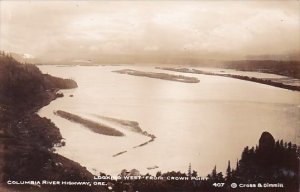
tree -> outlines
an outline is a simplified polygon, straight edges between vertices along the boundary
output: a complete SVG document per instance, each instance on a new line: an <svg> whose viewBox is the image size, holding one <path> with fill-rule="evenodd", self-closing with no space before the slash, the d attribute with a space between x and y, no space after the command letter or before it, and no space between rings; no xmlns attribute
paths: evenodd
<svg viewBox="0 0 300 192"><path fill-rule="evenodd" d="M209 176L207 177L211 179L214 180L217 178L217 174L216 165L215 165L214 169L213 169L211 174L207 175Z"/></svg>
<svg viewBox="0 0 300 192"><path fill-rule="evenodd" d="M193 177L197 177L198 175L197 171L193 170L191 176Z"/></svg>
<svg viewBox="0 0 300 192"><path fill-rule="evenodd" d="M229 179L231 179L232 175L231 164L230 166L230 161L228 161L228 166L226 172L226 177L227 181Z"/></svg>
<svg viewBox="0 0 300 192"><path fill-rule="evenodd" d="M192 173L191 172L191 163L189 163L188 173L188 177L191 177Z"/></svg>
<svg viewBox="0 0 300 192"><path fill-rule="evenodd" d="M239 160L237 158L236 167L236 172L238 173L240 169Z"/></svg>
<svg viewBox="0 0 300 192"><path fill-rule="evenodd" d="M161 171L159 171L156 173L156 177L160 177L162 175Z"/></svg>

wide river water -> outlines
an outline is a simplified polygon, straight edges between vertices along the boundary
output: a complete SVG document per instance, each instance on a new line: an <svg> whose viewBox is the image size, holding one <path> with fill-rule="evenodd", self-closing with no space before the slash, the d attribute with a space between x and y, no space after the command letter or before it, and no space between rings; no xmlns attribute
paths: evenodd
<svg viewBox="0 0 300 192"><path fill-rule="evenodd" d="M200 79L200 83L186 83L126 75L111 72L120 69L133 69L145 71L154 71L174 74L178 72L164 71L150 67L122 66L82 66L62 67L45 65L39 67L43 73L48 73L55 76L74 79L78 84L78 88L70 90L63 90L64 96L53 101L38 112L40 116L49 118L59 128L66 143L65 147L56 148L58 153L81 164L94 173L102 172L113 175L119 174L122 169L137 169L142 173L154 173L158 171L180 171L187 172L189 164L202 176L206 176L217 164L217 171L225 171L229 159L233 168L241 154L244 147L257 145L260 136L263 131L269 131L276 139L282 139L296 143L299 134L297 130L300 126L300 93L270 86L231 78L193 74L182 74L188 76L193 76ZM55 110L63 110L113 127L125 133L125 137L117 137L101 135L93 132L80 125L54 115ZM137 121L142 129L156 136L155 141L138 148L132 148L149 140L146 136L125 130L120 126L96 117L103 116L132 121ZM124 151L128 152L116 157L112 155ZM259 74L263 76L269 77L271 74ZM155 166L159 168L149 170Z"/></svg>

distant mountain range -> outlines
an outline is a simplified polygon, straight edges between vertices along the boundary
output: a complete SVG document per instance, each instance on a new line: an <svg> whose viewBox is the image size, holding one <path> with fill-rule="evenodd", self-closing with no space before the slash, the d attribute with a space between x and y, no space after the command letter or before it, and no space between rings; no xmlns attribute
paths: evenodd
<svg viewBox="0 0 300 192"><path fill-rule="evenodd" d="M300 65L300 54L296 53L287 55L282 54L274 55L248 55L243 58L241 57L235 59L231 58L218 58L218 55L201 55L200 53L198 57L189 55L179 54L178 55L169 53L138 54L134 55L124 54L115 55L111 54L103 54L99 53L96 57L91 55L86 57L75 55L70 58L60 58L56 57L52 58L42 58L25 53L21 53L11 52L10 54L18 61L22 63L43 64L66 65L89 64L93 65L100 64L112 64L149 65L163 65L192 66L215 67L219 67L232 68L234 62L235 67L238 62L239 63L238 67L245 65L250 66L254 63L255 67L251 70L256 70L257 66L257 63L265 65L266 62L270 65L278 66L278 63L284 64Z"/></svg>

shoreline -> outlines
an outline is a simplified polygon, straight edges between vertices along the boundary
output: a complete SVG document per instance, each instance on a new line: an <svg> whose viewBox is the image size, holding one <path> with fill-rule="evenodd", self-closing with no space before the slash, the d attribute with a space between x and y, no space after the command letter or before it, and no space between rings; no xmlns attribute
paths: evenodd
<svg viewBox="0 0 300 192"><path fill-rule="evenodd" d="M22 191L34 191L38 192L47 191L56 192L69 191L69 186L57 186L47 185L43 186L29 185L8 185L7 180L23 181L48 180L58 180L77 181L93 180L93 174L89 172L86 168L75 162L60 155L55 152L55 146L62 146L65 144L59 129L52 121L44 117L40 117L36 112L40 109L59 97L64 96L57 91L63 89L72 89L78 87L77 83L71 79L65 79L52 76L47 74L43 74L38 67L30 64L23 64L17 61L12 57L0 52L0 150L0 154L2 158L0 158L0 190L4 189L10 192ZM74 186L72 191L76 192L87 191L95 192L96 191L108 191L102 186L96 186L92 187L82 186Z"/></svg>
<svg viewBox="0 0 300 192"><path fill-rule="evenodd" d="M50 190L54 192L64 191L69 189L68 186L43 186L42 188L28 185L10 186L6 185L6 180L10 179L33 180L39 179L58 180L93 180L93 175L84 167L74 161L55 153L54 146L63 146L64 144L59 130L49 119L41 117L35 113L39 110L39 109L47 105L52 101L58 98L57 93L58 89L46 93L43 99L39 100L37 106L31 109L26 110L21 113L12 106L5 107L5 112L9 114L5 117L9 119L8 126L4 128L6 133L1 138L1 145L3 145L4 150L3 155L4 165L2 174L2 187L9 191L22 191L33 190L37 191ZM82 186L76 186L73 191L82 191L86 190L95 191L106 191L101 187L89 188ZM27 162L26 165L21 165L20 159L21 160ZM14 130L8 130L8 128L12 128ZM45 129L38 129L41 127Z"/></svg>
<svg viewBox="0 0 300 192"><path fill-rule="evenodd" d="M276 87L294 91L300 91L300 86L289 85L278 82L273 81L268 79L264 79L253 77L239 75L227 74L222 74L210 72L206 72L201 70L196 69L180 68L159 67L158 67L155 68L158 69L170 71L185 73L198 74L206 75L217 76L232 78L242 80L258 83Z"/></svg>

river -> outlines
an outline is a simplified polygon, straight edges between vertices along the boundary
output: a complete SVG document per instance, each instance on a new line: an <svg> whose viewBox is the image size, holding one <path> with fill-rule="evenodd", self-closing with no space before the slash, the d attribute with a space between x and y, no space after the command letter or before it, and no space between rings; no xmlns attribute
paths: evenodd
<svg viewBox="0 0 300 192"><path fill-rule="evenodd" d="M189 164L202 176L206 176L217 164L217 170L224 173L229 159L233 168L244 147L257 145L259 137L263 131L269 131L276 139L283 139L287 141L297 142L297 130L300 126L300 93L270 86L226 77L191 74L182 75L197 77L201 83L184 83L115 73L111 71L122 69L132 69L144 71L154 71L175 74L180 73L160 70L153 67L121 66L78 66L64 67L45 65L39 67L43 73L48 73L55 76L74 79L78 84L78 88L70 90L63 90L64 96L53 101L38 112L40 116L49 118L59 128L67 145L56 149L58 153L79 163L84 166L93 173L102 172L116 176L123 169L129 170L134 168L143 173L154 173L158 171L180 171L187 172ZM124 137L107 136L94 133L78 124L69 121L53 114L57 110L62 110L79 115L92 120L109 124L96 116L103 116L138 122L141 128L157 137L153 142L138 148L133 147L149 140L148 137L126 130L111 124L125 133ZM123 151L128 151L116 157L112 155ZM150 170L146 168L158 166L158 168Z"/></svg>

